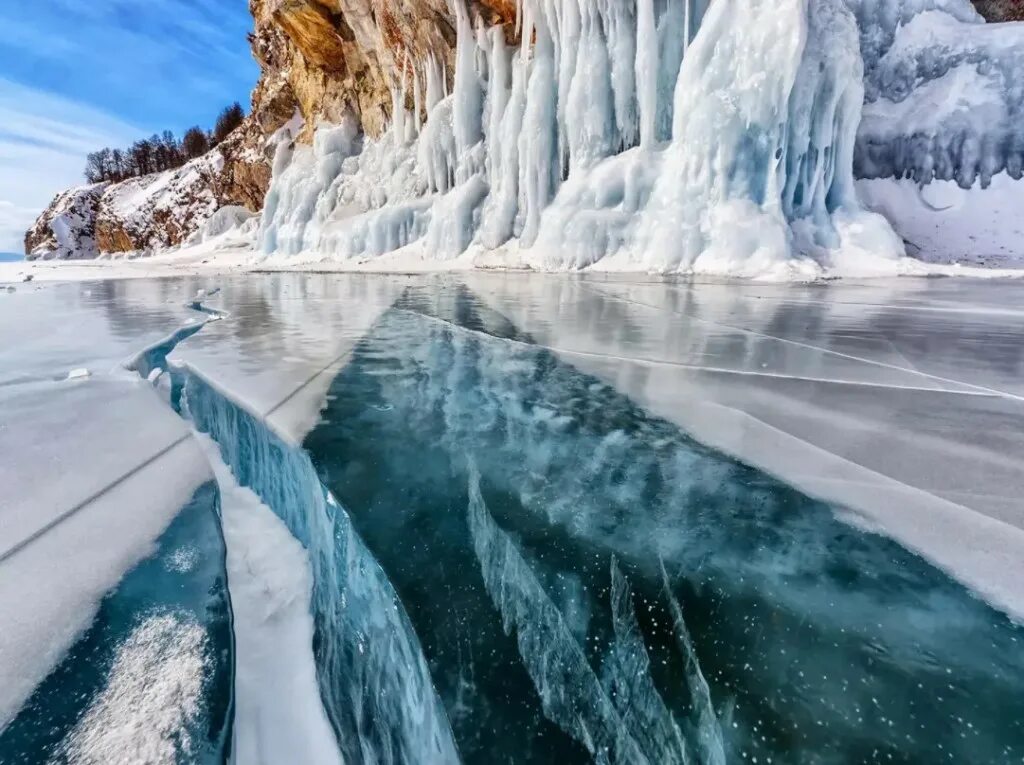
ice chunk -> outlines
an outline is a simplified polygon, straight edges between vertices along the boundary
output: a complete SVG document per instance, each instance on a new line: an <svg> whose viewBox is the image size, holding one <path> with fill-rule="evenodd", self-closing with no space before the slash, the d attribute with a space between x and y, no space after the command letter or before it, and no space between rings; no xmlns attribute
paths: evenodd
<svg viewBox="0 0 1024 765"><path fill-rule="evenodd" d="M310 606L317 636L314 652L321 697L345 761L369 760L386 765L421 760L439 763L457 763L458 757L447 717L434 688L418 639L388 578L355 531L346 512L323 487L307 454L274 434L266 424L230 400L195 373L188 374L185 390L185 409L197 427L218 442L222 457L241 485L250 488L284 523L291 535L305 547L312 567L313 585Z"/></svg>
<svg viewBox="0 0 1024 765"><path fill-rule="evenodd" d="M559 610L547 595L514 544L493 520L483 500L475 467L471 467L468 515L475 550L487 590L500 613L507 633L515 631L522 659L540 697L545 715L582 744L599 762L653 764L641 750L632 734L641 724L628 728L591 667Z"/></svg>
<svg viewBox="0 0 1024 765"><path fill-rule="evenodd" d="M320 765L339 765L343 761L320 696L313 651L314 627L310 604L314 578L307 553L276 515L249 490L239 486L221 459L216 445L205 435L197 435L216 476L221 498L221 515L227 553L228 580L231 596L235 646L235 711L233 723L233 755L237 762L253 765L273 765L289 761Z"/></svg>

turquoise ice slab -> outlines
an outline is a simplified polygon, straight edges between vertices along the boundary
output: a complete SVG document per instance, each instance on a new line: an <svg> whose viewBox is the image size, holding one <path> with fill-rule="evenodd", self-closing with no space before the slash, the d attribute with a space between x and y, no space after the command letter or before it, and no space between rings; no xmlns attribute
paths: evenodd
<svg viewBox="0 0 1024 765"><path fill-rule="evenodd" d="M107 762L218 763L226 761L231 727L232 684L230 611L224 566L224 546L219 527L217 488L213 482L202 485L157 541L155 552L129 571L115 589L103 599L93 621L34 692L9 725L0 734L0 761L12 763L67 762Z"/></svg>

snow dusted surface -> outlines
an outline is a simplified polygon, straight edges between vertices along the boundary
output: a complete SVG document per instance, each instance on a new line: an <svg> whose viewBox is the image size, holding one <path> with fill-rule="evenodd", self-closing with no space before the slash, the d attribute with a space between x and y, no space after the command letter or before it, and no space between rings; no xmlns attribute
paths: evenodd
<svg viewBox="0 0 1024 765"><path fill-rule="evenodd" d="M0 388L0 408L5 414L0 436L0 483L4 488L0 511L0 609L4 614L4 628L0 633L0 726L5 724L81 633L90 625L100 601L134 565L154 551L154 543L201 484L212 478L206 461L183 424L144 383L92 379L81 381L27 383Z"/></svg>
<svg viewBox="0 0 1024 765"><path fill-rule="evenodd" d="M977 264L997 268L1020 268L1022 248L1024 244L1024 182L1014 180L1003 172L993 177L987 190L977 185L965 190L954 181L935 180L923 186L910 179L877 178L857 181L857 191L866 207L887 217L906 242L907 252L934 261L944 260L950 263Z"/></svg>
<svg viewBox="0 0 1024 765"><path fill-rule="evenodd" d="M167 283L139 282L131 295L124 294L118 281L26 287L0 295L0 408L4 413L0 436L0 486L0 606L6 617L0 636L0 725L6 722L77 637L89 626L101 598L138 562L152 553L155 541L203 482L213 479L205 460L184 426L146 383L121 368L120 363L141 347L153 343L193 313L174 300L164 303L175 288ZM88 377L67 377L81 367L90 370Z"/></svg>

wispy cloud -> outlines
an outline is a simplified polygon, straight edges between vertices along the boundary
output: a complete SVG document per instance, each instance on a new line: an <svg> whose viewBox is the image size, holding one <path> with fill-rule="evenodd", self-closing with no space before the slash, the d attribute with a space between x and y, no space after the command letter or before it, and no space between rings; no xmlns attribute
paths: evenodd
<svg viewBox="0 0 1024 765"><path fill-rule="evenodd" d="M25 231L58 190L83 183L82 174L86 154L101 146L126 144L142 132L138 128L90 106L0 79L0 251L21 251Z"/></svg>
<svg viewBox="0 0 1024 765"><path fill-rule="evenodd" d="M246 0L66 0L49 0L45 2L0 4L0 57L5 63L3 76L38 88L67 95L139 124L179 131L193 123L209 124L219 109L234 100L244 100L259 74L249 54L246 34L251 26Z"/></svg>

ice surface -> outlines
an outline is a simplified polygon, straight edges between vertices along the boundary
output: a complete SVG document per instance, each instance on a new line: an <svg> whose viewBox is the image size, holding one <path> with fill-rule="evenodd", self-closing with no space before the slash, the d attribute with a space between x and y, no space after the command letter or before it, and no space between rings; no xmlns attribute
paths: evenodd
<svg viewBox="0 0 1024 765"><path fill-rule="evenodd" d="M102 601L132 568L152 554L159 539L201 486L213 478L184 426L144 382L125 372L119 363L195 313L182 307L177 284L99 282L39 287L5 296L0 313L0 409L4 414L0 437L0 483L4 488L0 504L0 603L6 617L0 640L0 726L8 722L27 697L92 624Z"/></svg>
<svg viewBox="0 0 1024 765"><path fill-rule="evenodd" d="M21 382L64 379L71 370L85 367L98 376L108 375L142 348L154 344L190 319L203 317L184 307L185 299L196 290L179 281L134 280L130 281L85 281L77 283L35 284L4 295L0 305L0 385Z"/></svg>
<svg viewBox="0 0 1024 765"><path fill-rule="evenodd" d="M71 383L41 383L0 388L0 406L6 415L0 434L0 482L4 487L0 510L0 606L5 614L5 627L0 633L0 725L5 723L93 619L101 598L136 564L153 552L153 545L200 485L211 478L205 461L183 425L145 384L93 379Z"/></svg>
<svg viewBox="0 0 1024 765"><path fill-rule="evenodd" d="M861 532L841 501L820 502L750 465L774 453L820 478L819 464L791 437L766 447L752 426L724 445L743 462L693 440L673 422L705 421L688 432L716 438L731 421L712 390L731 388L738 408L762 386L774 394L782 387L748 374L718 374L698 388L678 366L659 376L654 364L640 362L646 327L667 332L705 323L682 317L665 322L666 306L647 315L555 289L577 279L474 277L414 286L376 323L332 385L322 421L303 443L321 476L340 500L402 599L423 645L463 754L484 758L498 742L516 740L523 759L570 736L532 728L530 711L578 733L575 721L596 718L587 665L602 679L615 634L609 559L614 556L630 584L654 686L690 741L714 742L682 724L700 717L701 682L685 670L687 651L662 582L661 557L708 690L724 720L722 748L728 757L857 759L880 747L909 758L1000 759L1017 752L1021 736L1005 704L1019 708L1020 628L928 563L880 534ZM975 555L978 591L1012 597L1020 531L958 506L949 514L924 514L943 505L915 506L905 485L875 506L895 516L875 529L957 539ZM737 328L762 311L776 316L770 332L810 346L800 329L833 338L838 352L880 358L891 349L803 314L774 313L765 287L734 307L751 315L726 317L733 293L698 284L689 304L708 294L708 318ZM577 310L609 352L603 367L545 347L544 316L558 326L571 324ZM936 393L837 382L825 409L832 414L873 399L896 421L917 412L902 397ZM845 436L898 465L916 452L883 448L899 427L873 438L858 431L856 420L817 420L817 430ZM999 448L1013 449L1015 425L992 433L979 422L970 459L992 480ZM752 326L693 352L757 359ZM479 507L465 486L470 458L480 472L479 494L489 518L467 537L461 509ZM536 316L524 322L482 304L507 284L512 308ZM864 292L838 290L833 301L864 318ZM792 395L806 409L815 407L824 378ZM954 399L937 411L959 425L973 419ZM957 299L940 289L934 300L917 300L921 313ZM552 288L536 302L516 286L533 281ZM823 301L821 287L777 297ZM627 610L620 606L621 645L630 646ZM961 294L959 321L966 323L973 297ZM969 467L950 457L934 474ZM783 407L776 415L783 424L796 413ZM770 416L773 408L755 402L757 415ZM968 721L979 734L959 738ZM864 489L851 480L846 497ZM1015 545L996 539L1017 534Z"/></svg>
<svg viewBox="0 0 1024 765"><path fill-rule="evenodd" d="M229 279L209 283L222 285L222 292L206 301L205 306L225 311L230 320L210 324L171 353L170 363L191 367L259 417L267 419L276 432L296 442L316 423L328 384L347 359L352 348L405 287L402 278L358 277L341 279L307 278L271 274L257 280Z"/></svg>
<svg viewBox="0 0 1024 765"><path fill-rule="evenodd" d="M582 282L537 279L507 280L474 275L474 288L489 299L535 339L574 365L607 381L702 440L759 466L810 493L859 512L862 522L888 533L946 569L1010 613L1024 615L1024 606L1007 572L1016 569L1024 539L1024 521L1014 497L1024 483L1020 454L1020 360L1012 334L1005 331L1003 298L1012 296L1014 284L946 286L904 284L831 290L786 288ZM666 310L679 321L662 322Z"/></svg>
<svg viewBox="0 0 1024 765"><path fill-rule="evenodd" d="M146 558L130 569L103 598L92 620L10 723L0 730L0 758L5 762L190 762L211 764L222 761L229 748L232 662L231 619L224 570L224 545L219 530L216 487L210 480L196 491L152 547ZM76 549L65 549L45 562L51 575L62 567L67 575L82 573L62 561L70 557L95 558ZM126 540L123 532L117 537L101 524L106 543L118 546ZM100 547L101 542L86 528L75 540ZM43 542L60 535L54 530ZM124 526L132 520L119 518Z"/></svg>
<svg viewBox="0 0 1024 765"><path fill-rule="evenodd" d="M121 357L121 342L153 346L141 359L179 388L181 411L217 439L225 460L249 490L224 482L224 519L236 600L237 682L263 689L246 700L266 710L283 700L312 729L254 723L254 706L236 707L236 744L333 761L407 762L412 752L433 752L432 762L513 752L569 764L591 760L719 763L738 755L867 757L878 747L931 762L941 747L956 760L1011 761L1020 755L1020 628L985 602L1020 618L1024 423L1017 286L1007 282L928 280L817 285L697 284L621 277L467 274L434 278L275 274L259 278L185 279L159 285L123 285L103 299L117 309L82 300L84 314L99 328L98 357ZM100 480L122 474L120 450L94 448L117 426L130 471L147 450L185 431L145 382L107 373L69 343L43 347L36 374L0 386L2 411L20 413L13 421L18 457L2 479L17 486L0 535L34 540L0 563L0 602L25 596L24 579L70 569L58 589L47 578L28 594L46 616L63 589L77 588L64 618L90 625L88 604L125 563L93 560L123 543L135 550L137 523L91 502L39 536L58 515L38 512L73 500L74 486L50 480L55 456L62 472ZM67 744L95 752L123 746L118 727L104 721L149 718L132 671L111 671ZM110 667L190 667L199 644L190 637L191 622L144 621L125 632ZM193 459L197 482L210 480L189 439L179 466L156 459L137 498L129 477L104 494L134 510L153 504L152 485L176 494ZM196 316L181 306L203 289L204 306L225 312L173 348L157 316ZM188 715L191 680L176 685L185 717L155 716L152 736L130 745L161 746ZM195 565L193 552L162 547L148 562L176 573ZM4 591L7 569L29 550L47 556L16 572L17 593ZM60 305L47 290L29 293L19 307ZM95 373L77 381L62 378L77 363ZM19 622L14 634L47 645ZM74 431L54 439L59 424L74 422Z"/></svg>

